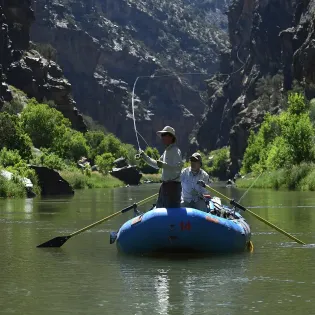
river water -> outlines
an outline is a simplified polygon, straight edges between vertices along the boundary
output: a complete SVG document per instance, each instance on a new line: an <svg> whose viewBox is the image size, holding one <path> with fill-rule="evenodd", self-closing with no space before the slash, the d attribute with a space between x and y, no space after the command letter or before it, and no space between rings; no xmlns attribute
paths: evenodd
<svg viewBox="0 0 315 315"><path fill-rule="evenodd" d="M210 257L168 257L152 258L130 257L117 254L116 245L109 245L109 231L116 230L128 219L132 217L132 213L123 214L67 241L62 248L36 248L37 245L56 236L67 235L156 192L159 187L155 184L136 187L77 191L73 198L10 200L0 200L0 314L54 315L61 314L127 314L185 314L250 314L254 313L269 314L315 314L315 262L315 200L315 194L311 192L296 192L261 190L252 189L241 202L253 211L309 244L302 247L248 214L244 214L251 225L254 252ZM245 192L234 188L218 187L220 191L237 200Z"/></svg>

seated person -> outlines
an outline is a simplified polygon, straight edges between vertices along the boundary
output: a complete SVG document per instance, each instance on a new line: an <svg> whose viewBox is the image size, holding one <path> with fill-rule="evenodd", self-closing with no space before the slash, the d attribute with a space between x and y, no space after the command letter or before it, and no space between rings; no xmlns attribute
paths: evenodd
<svg viewBox="0 0 315 315"><path fill-rule="evenodd" d="M202 181L206 184L209 184L209 175L205 171L201 169L202 163L202 159L200 153L194 153L190 158L191 166L181 171L181 177L182 190L181 199L181 207L189 207L207 212L207 206L205 201L203 197L204 194L207 194L207 190L201 185L196 182Z"/></svg>

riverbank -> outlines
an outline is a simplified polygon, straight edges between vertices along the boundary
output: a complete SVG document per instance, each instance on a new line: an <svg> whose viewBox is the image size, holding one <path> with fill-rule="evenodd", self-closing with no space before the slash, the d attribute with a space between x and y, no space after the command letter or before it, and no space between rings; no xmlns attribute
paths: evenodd
<svg viewBox="0 0 315 315"><path fill-rule="evenodd" d="M294 166L290 168L284 168L277 170L264 173L256 180L259 175L257 174L250 174L246 175L243 179L238 179L236 182L236 186L240 188L249 188L253 184L252 188L267 188L276 189L285 188L291 190L311 191L315 191L315 164L311 163L302 163L302 164Z"/></svg>
<svg viewBox="0 0 315 315"><path fill-rule="evenodd" d="M26 190L23 184L12 181L6 179L2 176L0 176L0 198L25 198L26 196Z"/></svg>
<svg viewBox="0 0 315 315"><path fill-rule="evenodd" d="M90 176L86 175L79 171L68 171L60 171L60 175L69 182L73 189L98 188L112 188L121 187L125 186L125 183L110 175L103 175L96 172L92 172ZM5 179L4 177L0 176L0 198L26 198L27 194L26 190L23 184L19 182L14 181ZM40 188L36 186L33 190L37 195L41 194L40 193Z"/></svg>
<svg viewBox="0 0 315 315"><path fill-rule="evenodd" d="M63 170L59 172L62 178L69 182L73 189L97 188L111 188L122 187L126 185L125 183L114 177L110 175L103 175L97 172L93 172L89 175L84 174L80 170L74 171Z"/></svg>
<svg viewBox="0 0 315 315"><path fill-rule="evenodd" d="M160 183L161 181L161 174L157 173L159 174L143 174L142 178L141 179L141 183Z"/></svg>

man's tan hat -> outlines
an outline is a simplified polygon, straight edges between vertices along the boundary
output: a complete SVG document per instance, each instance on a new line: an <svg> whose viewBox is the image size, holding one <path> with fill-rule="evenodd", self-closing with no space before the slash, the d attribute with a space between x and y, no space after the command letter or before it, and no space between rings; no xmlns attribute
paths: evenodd
<svg viewBox="0 0 315 315"><path fill-rule="evenodd" d="M163 134L168 133L172 135L176 138L175 131L175 129L169 126L166 126L162 129L164 130L158 131L157 130L157 135L161 136Z"/></svg>

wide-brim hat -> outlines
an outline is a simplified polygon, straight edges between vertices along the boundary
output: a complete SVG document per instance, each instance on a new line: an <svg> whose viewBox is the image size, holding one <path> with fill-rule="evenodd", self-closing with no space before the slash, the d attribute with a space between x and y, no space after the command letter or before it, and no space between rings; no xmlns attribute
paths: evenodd
<svg viewBox="0 0 315 315"><path fill-rule="evenodd" d="M166 126L162 129L164 130L158 131L157 130L157 135L161 136L160 137L164 134L168 133L172 135L175 139L176 138L175 129L169 126Z"/></svg>

